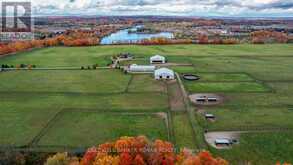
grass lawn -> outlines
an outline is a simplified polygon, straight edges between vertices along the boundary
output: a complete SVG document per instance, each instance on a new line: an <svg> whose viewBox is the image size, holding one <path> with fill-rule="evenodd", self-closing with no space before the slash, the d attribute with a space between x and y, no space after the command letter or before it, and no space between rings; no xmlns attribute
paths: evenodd
<svg viewBox="0 0 293 165"><path fill-rule="evenodd" d="M293 138L292 140L293 132L278 132L276 133L263 133L243 134L240 139L240 145L235 147L231 150L223 150L221 151L217 150L213 150L213 152L229 160L234 164L240 164L250 162L250 164L260 165L271 164L275 164L278 162L284 163L285 162L293 163L292 151L293 153Z"/></svg>
<svg viewBox="0 0 293 165"><path fill-rule="evenodd" d="M115 93L124 92L129 81L131 76L129 75L125 75L118 71L104 70L84 70L86 71L80 70L63 71L61 70L54 70L52 71L17 71L5 72L0 75L0 91L4 92L8 91L9 92L56 92L83 93Z"/></svg>
<svg viewBox="0 0 293 165"><path fill-rule="evenodd" d="M70 94L53 94L23 93L0 93L1 102L0 103L0 111L5 109L10 110L26 109L30 109L42 111L48 110L75 109L81 109L97 111L127 111L150 112L163 111L167 110L168 106L168 98L166 94L154 93L143 93L121 94L97 95Z"/></svg>
<svg viewBox="0 0 293 165"><path fill-rule="evenodd" d="M195 71L195 67L191 66L172 66L174 67L169 67L175 71L175 72L184 74L189 73L194 73Z"/></svg>
<svg viewBox="0 0 293 165"><path fill-rule="evenodd" d="M143 74L139 75L133 75L133 79L132 79L130 84L128 88L128 92L162 92L166 93L166 85L161 81L159 81L155 80L152 74L146 75L147 74Z"/></svg>
<svg viewBox="0 0 293 165"><path fill-rule="evenodd" d="M241 81L245 82L256 81L253 78L248 75L244 73L199 73L196 75L200 76L201 79L198 81L207 82L243 82Z"/></svg>
<svg viewBox="0 0 293 165"><path fill-rule="evenodd" d="M291 67L293 64L292 56L280 57L276 56L270 57L259 57L255 56L253 57L249 56L237 57L222 57L220 56L216 57L212 57L192 58L192 63L196 66L195 68L196 72L219 72L217 73L225 72L229 72L233 73L238 72L244 72L254 76L253 77L259 80L293 80L293 68ZM293 47L292 50L293 52Z"/></svg>
<svg viewBox="0 0 293 165"><path fill-rule="evenodd" d="M175 139L177 147L183 148L186 147L193 149L196 147L196 141L194 137L192 128L190 122L186 113L174 113L172 114L173 126L175 135Z"/></svg>
<svg viewBox="0 0 293 165"><path fill-rule="evenodd" d="M90 146L103 143L107 141L110 141L122 136L132 136L145 135L152 139L158 138L167 140L167 129L165 123L163 119L157 116L149 115L145 115L117 114L81 112L70 112L63 114L59 119L47 133L40 139L39 145L62 145L74 146L79 147Z"/></svg>
<svg viewBox="0 0 293 165"><path fill-rule="evenodd" d="M293 124L291 120L293 117L293 111L288 109L288 107L265 107L243 108L214 108L210 108L206 109L208 113L213 113L216 117L216 122L205 122L206 126L210 131L215 130L223 131L226 130L252 130L256 128L270 129L271 128L293 128Z"/></svg>
<svg viewBox="0 0 293 165"><path fill-rule="evenodd" d="M208 92L212 93L223 92L263 92L269 92L270 90L269 88L261 84L254 82L208 82L210 83L203 82L205 83L199 82L189 82L185 81L185 86L186 84L187 90L191 93Z"/></svg>
<svg viewBox="0 0 293 165"><path fill-rule="evenodd" d="M27 109L20 108L16 110L8 109L2 109L1 107L0 116L0 146L22 146L26 145L32 141L34 137L38 134L47 123L57 112L58 111L53 109L49 110Z"/></svg>
<svg viewBox="0 0 293 165"><path fill-rule="evenodd" d="M23 64L32 64L38 67L72 67L91 66L98 63L98 66L105 66L111 62L109 54L105 53L100 50L103 48L91 47L72 47L68 48L62 47L55 47L53 48L47 48L34 50L30 52L18 53L20 54L5 57L0 60L0 64L8 64L12 65Z"/></svg>

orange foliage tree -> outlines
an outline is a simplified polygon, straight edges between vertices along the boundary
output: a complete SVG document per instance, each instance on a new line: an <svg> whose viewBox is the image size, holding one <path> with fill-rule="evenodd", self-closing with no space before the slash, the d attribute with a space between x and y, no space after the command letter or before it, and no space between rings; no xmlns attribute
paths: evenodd
<svg viewBox="0 0 293 165"><path fill-rule="evenodd" d="M260 31L256 31L251 33L251 42L255 44L261 44L274 42L281 43L287 43L289 39L288 35L286 33L273 31L261 30Z"/></svg>
<svg viewBox="0 0 293 165"><path fill-rule="evenodd" d="M116 141L107 143L88 149L80 161L74 161L74 164L85 165L228 165L228 162L223 159L219 158L214 158L208 151L203 151L197 154L197 155L186 149L182 150L177 154L174 147L172 143L160 140L156 140L153 142L149 141L146 137L142 136L136 137L122 137ZM62 157L62 160L77 160L75 159ZM53 161L56 156L52 156L47 160Z"/></svg>
<svg viewBox="0 0 293 165"><path fill-rule="evenodd" d="M201 44L208 44L209 42L209 40L208 35L204 34L199 34L198 37L198 43Z"/></svg>

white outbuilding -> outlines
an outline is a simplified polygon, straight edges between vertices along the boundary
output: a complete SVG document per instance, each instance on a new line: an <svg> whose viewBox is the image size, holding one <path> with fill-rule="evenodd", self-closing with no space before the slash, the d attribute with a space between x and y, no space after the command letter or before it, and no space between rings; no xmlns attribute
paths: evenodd
<svg viewBox="0 0 293 165"><path fill-rule="evenodd" d="M175 75L174 71L167 68L162 68L155 70L154 75L154 76L156 80L164 79L167 80L171 80L175 79Z"/></svg>
<svg viewBox="0 0 293 165"><path fill-rule="evenodd" d="M166 58L160 55L157 55L150 57L150 63L153 64L162 64L166 63Z"/></svg>
<svg viewBox="0 0 293 165"><path fill-rule="evenodd" d="M152 73L154 72L156 68L155 66L147 65L141 65L133 64L129 66L129 72L138 73Z"/></svg>

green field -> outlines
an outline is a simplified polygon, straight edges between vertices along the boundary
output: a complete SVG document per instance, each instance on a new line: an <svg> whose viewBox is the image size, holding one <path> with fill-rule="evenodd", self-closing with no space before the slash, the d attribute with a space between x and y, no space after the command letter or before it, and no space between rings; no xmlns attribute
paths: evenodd
<svg viewBox="0 0 293 165"><path fill-rule="evenodd" d="M289 119L293 117L293 111L288 109L287 107L261 107L246 108L245 107L239 108L232 108L234 107L226 108L207 108L207 112L214 114L217 119L214 123L209 122L205 123L207 129L212 130L218 131L231 130L246 130L263 129L268 128L266 129L275 128L293 128L293 123Z"/></svg>
<svg viewBox="0 0 293 165"><path fill-rule="evenodd" d="M226 83L220 82L202 83L198 82L194 83L195 82L187 82L185 83L187 90L191 93L200 93L207 92L211 93L234 92L238 93L247 92L267 92L271 90L268 88L267 88L261 84L253 82L224 82Z"/></svg>
<svg viewBox="0 0 293 165"><path fill-rule="evenodd" d="M151 115L145 115L117 114L90 112L73 112L71 113L66 113L60 116L58 120L53 124L51 128L47 130L45 136L39 141L38 145L53 146L61 146L88 147L108 141L114 140L122 136L130 136L145 135L153 139L159 138L167 140L167 130L164 119Z"/></svg>
<svg viewBox="0 0 293 165"><path fill-rule="evenodd" d="M128 91L131 92L159 92L163 93L166 92L166 87L163 82L159 82L153 79L152 75L135 75L131 81L130 86L129 84Z"/></svg>
<svg viewBox="0 0 293 165"><path fill-rule="evenodd" d="M126 52L131 53L136 57L134 61L122 62L123 65L134 64L148 64L148 58L153 55L158 54L166 56L169 62L180 64L188 64L192 66L174 66L170 67L180 74L192 73L198 75L202 79L194 82L182 81L188 93L213 93L220 94L225 99L222 104L210 107L192 107L196 113L198 109L204 112L212 113L217 117L215 122L206 121L201 114L187 113L184 104L178 104L172 105L172 101L182 95L176 95L177 89L168 87L168 83L154 80L152 75L137 75L125 74L118 70L111 69L83 70L41 70L0 72L0 146L24 146L41 148L45 146L56 146L61 148L65 146L84 147L110 140L120 136L127 135L132 136L144 134L153 139L160 138L173 141L179 148L184 146L195 149L203 149L197 146L207 146L203 141L199 140L202 134L201 130L217 131L237 130L282 130L277 132L265 133L248 133L241 136L240 143L231 150L218 150L208 147L212 152L229 160L236 164L240 164L249 160L253 164L275 164L277 160L293 162L291 154L293 150L292 144L293 116L293 44L251 45L187 45L153 46L109 46L87 47L60 47L40 49L0 58L0 64L16 65L21 64L33 64L40 68L71 67L78 67L96 64L100 66L105 66L111 62L111 56ZM167 129L167 125L164 119L153 113L165 112L171 128Z"/></svg>
<svg viewBox="0 0 293 165"><path fill-rule="evenodd" d="M197 145L196 144L194 140L194 136L192 132L192 128L189 122L189 121L188 117L186 113L173 113L172 119L173 121L174 132L175 136L176 144L178 147L188 147L186 146L193 148Z"/></svg>
<svg viewBox="0 0 293 165"><path fill-rule="evenodd" d="M279 132L273 133L267 132L269 133L260 133L244 134L241 136L241 140L240 145L235 147L231 150L221 151L217 151L213 149L214 152L230 160L234 164L248 163L258 165L275 164L278 162L284 163L285 162L293 162L292 152L293 148L292 132L283 132L285 133Z"/></svg>
<svg viewBox="0 0 293 165"><path fill-rule="evenodd" d="M80 93L121 93L125 91L127 85L130 80L131 75L122 75L120 71L98 70L85 71L81 70L59 71L28 71L6 72L0 75L1 83L3 83L0 87L0 92L41 92ZM22 82L16 85L12 82L17 82L19 81Z"/></svg>

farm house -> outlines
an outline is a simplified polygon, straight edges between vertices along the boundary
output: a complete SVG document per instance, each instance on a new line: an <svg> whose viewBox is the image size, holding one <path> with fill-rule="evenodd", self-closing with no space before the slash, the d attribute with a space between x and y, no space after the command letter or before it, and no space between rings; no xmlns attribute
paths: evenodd
<svg viewBox="0 0 293 165"><path fill-rule="evenodd" d="M143 72L141 73L145 72L152 73L154 72L156 68L155 66L147 65L141 65L133 64L129 66L129 72Z"/></svg>
<svg viewBox="0 0 293 165"><path fill-rule="evenodd" d="M167 79L171 80L176 78L175 77L174 71L167 68L162 68L155 70L154 75L154 76L156 80L164 79L169 80Z"/></svg>
<svg viewBox="0 0 293 165"><path fill-rule="evenodd" d="M166 58L162 56L158 55L156 55L151 57L150 58L150 63L153 64L162 64L166 63Z"/></svg>

